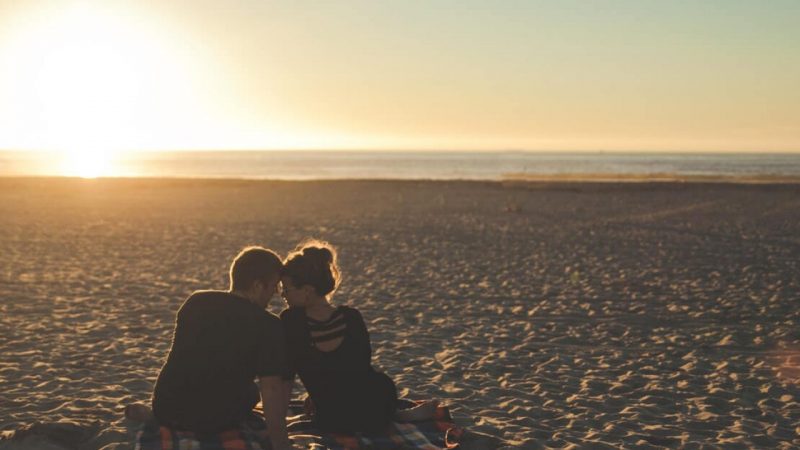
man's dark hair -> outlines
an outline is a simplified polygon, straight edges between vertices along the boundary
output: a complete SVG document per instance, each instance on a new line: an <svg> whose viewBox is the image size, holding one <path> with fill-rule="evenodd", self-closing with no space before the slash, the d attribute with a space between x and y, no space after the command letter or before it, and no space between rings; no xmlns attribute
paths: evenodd
<svg viewBox="0 0 800 450"><path fill-rule="evenodd" d="M243 249L236 257L232 263L230 269L230 290L246 291L251 288L254 282L260 280L265 281L274 276L279 276L283 266L282 262L276 253L263 247L251 246Z"/></svg>

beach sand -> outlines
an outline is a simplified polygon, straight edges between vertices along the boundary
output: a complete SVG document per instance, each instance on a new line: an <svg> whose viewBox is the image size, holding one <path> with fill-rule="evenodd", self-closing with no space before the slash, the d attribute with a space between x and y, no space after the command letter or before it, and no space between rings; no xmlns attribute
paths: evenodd
<svg viewBox="0 0 800 450"><path fill-rule="evenodd" d="M334 300L360 308L371 331L375 363L395 379L402 394L415 399L438 397L451 406L459 425L495 436L506 448L647 448L737 444L742 447L797 448L800 441L800 186L768 184L366 181L290 182L271 181L0 179L0 429L6 434L27 428L27 438L0 441L0 448L131 448L136 427L121 417L124 403L147 401L170 343L176 309L194 289L227 288L227 265L244 244L262 244L284 254L305 237L324 238L339 247L344 280ZM282 308L277 297L271 309Z"/></svg>

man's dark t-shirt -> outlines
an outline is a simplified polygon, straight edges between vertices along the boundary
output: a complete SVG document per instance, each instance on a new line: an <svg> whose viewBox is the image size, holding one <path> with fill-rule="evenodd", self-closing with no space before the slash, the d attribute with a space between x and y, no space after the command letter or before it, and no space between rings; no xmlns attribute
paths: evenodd
<svg viewBox="0 0 800 450"><path fill-rule="evenodd" d="M258 392L253 380L260 376L285 376L287 369L283 329L279 319L246 299L227 292L215 291L202 291L193 293L178 310L171 350L156 382L153 395L153 412L162 425L198 432L215 432L234 427L244 419L258 400Z"/></svg>

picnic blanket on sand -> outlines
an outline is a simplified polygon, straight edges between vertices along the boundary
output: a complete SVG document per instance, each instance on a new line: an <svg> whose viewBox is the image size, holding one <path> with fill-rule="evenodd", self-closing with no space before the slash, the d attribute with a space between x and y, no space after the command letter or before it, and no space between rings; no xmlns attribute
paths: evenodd
<svg viewBox="0 0 800 450"><path fill-rule="evenodd" d="M409 422L396 422L391 424L385 433L379 435L324 433L317 430L307 416L302 416L302 402L291 402L289 414L295 416L288 426L290 435L299 438L295 440L317 449L339 450L364 449L421 449L426 450L459 449L457 442L463 431L455 425L447 407L439 406L432 420ZM254 411L252 417L245 421L239 428L212 435L199 436L191 432L179 431L160 426L154 422L147 423L137 435L135 450L267 450L271 448L266 438L266 428L259 411ZM413 406L413 402L401 400L401 407Z"/></svg>

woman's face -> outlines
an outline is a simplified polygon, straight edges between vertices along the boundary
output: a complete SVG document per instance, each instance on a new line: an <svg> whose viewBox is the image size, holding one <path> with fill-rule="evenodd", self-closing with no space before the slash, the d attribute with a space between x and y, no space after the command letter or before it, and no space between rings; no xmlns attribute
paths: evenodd
<svg viewBox="0 0 800 450"><path fill-rule="evenodd" d="M307 295L304 290L295 286L292 281L291 277L285 276L281 278L281 295L284 299L290 308L297 307L305 307Z"/></svg>

